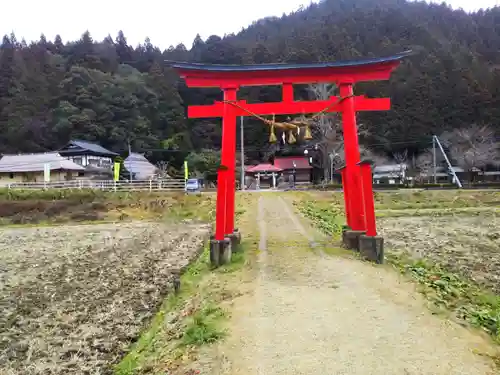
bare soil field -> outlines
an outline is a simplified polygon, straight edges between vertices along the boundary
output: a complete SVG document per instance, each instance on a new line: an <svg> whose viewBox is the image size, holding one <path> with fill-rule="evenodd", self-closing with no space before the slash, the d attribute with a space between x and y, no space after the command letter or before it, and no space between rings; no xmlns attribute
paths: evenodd
<svg viewBox="0 0 500 375"><path fill-rule="evenodd" d="M381 235L385 238L389 252L405 251L418 258L426 258L454 270L497 293L500 294L500 218L496 215L486 212L470 216L461 215L449 216L415 216L384 218L378 220Z"/></svg>
<svg viewBox="0 0 500 375"><path fill-rule="evenodd" d="M0 188L0 226L16 224L42 224L105 221L123 221L149 219L153 220L171 218L199 219L205 223L213 215L214 207L213 195L206 194L202 196L186 195L182 192L110 192L94 191L89 189L77 190L34 190L30 191L16 190L6 191Z"/></svg>
<svg viewBox="0 0 500 375"><path fill-rule="evenodd" d="M444 266L500 294L500 192L496 191L455 190L449 191L406 191L376 192L375 197L377 220L377 227L386 244L387 253L408 253L417 258L427 259ZM326 217L320 224L328 231L335 215L343 225L344 218L343 197L341 193L320 192L298 197L304 200L313 197L313 211L321 209L325 212L317 212L315 216L317 220Z"/></svg>
<svg viewBox="0 0 500 375"><path fill-rule="evenodd" d="M202 247L209 230L207 225L166 225L161 223L130 222L117 225L108 224L94 225L70 225L40 228L6 228L0 231L0 375L69 374L112 374L112 365L120 359L130 344L138 335L171 288L172 272L186 266Z"/></svg>
<svg viewBox="0 0 500 375"><path fill-rule="evenodd" d="M395 210L418 209L438 209L491 208L500 207L500 191L449 190L445 191L435 190L408 190L381 192L375 190L374 195L376 210ZM338 207L343 210L344 205L343 194L340 192L308 192L303 196L313 197L315 202L322 204L328 204L332 206Z"/></svg>

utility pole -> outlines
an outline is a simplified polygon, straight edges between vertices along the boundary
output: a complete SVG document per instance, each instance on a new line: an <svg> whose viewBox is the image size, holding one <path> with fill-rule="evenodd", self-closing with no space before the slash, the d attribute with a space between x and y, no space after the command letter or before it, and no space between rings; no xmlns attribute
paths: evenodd
<svg viewBox="0 0 500 375"><path fill-rule="evenodd" d="M451 164L438 138L434 134L433 138L437 144L443 156L444 157L450 171L453 176L454 180L457 184L459 188L462 188L462 185Z"/></svg>
<svg viewBox="0 0 500 375"><path fill-rule="evenodd" d="M244 154L244 118L242 115L240 118L240 136L241 150L240 154L241 158L241 190L245 190L245 175Z"/></svg>
<svg viewBox="0 0 500 375"><path fill-rule="evenodd" d="M438 183L437 182L436 168L436 142L434 137L434 135L432 139L433 147L433 168L434 180L434 184Z"/></svg>
<svg viewBox="0 0 500 375"><path fill-rule="evenodd" d="M329 154L330 166L330 183L333 183L333 177L334 163L335 155L332 153Z"/></svg>
<svg viewBox="0 0 500 375"><path fill-rule="evenodd" d="M131 153L131 146L130 139L128 139L128 146L129 158L131 159L129 159L131 163L129 163L129 168L131 169L132 158L131 155L132 151ZM129 176L131 182L133 179L132 171L130 169L129 172Z"/></svg>

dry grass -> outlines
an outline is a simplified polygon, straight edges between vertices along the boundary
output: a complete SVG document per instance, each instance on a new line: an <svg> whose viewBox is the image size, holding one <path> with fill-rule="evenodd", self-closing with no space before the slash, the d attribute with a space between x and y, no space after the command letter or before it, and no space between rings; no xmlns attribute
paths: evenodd
<svg viewBox="0 0 500 375"><path fill-rule="evenodd" d="M494 191L454 190L431 190L427 191L423 190L407 190L384 192L375 192L374 197L377 212L384 210L390 210L392 211L414 209L412 210L453 209L470 209L479 208L483 209L500 207L500 191ZM338 207L343 210L344 202L342 192L308 192L295 194L302 199L309 199L312 197L316 203Z"/></svg>
<svg viewBox="0 0 500 375"><path fill-rule="evenodd" d="M378 230L385 238L388 254L408 253L411 257L426 259L457 272L500 294L500 191L466 191L453 190L451 191L412 191L376 192L375 196ZM332 232L331 226L338 220L344 221L342 193L322 193L298 195L302 210L307 216L308 204L314 215L314 220L325 231ZM315 199L311 201L311 194Z"/></svg>
<svg viewBox="0 0 500 375"><path fill-rule="evenodd" d="M404 217L379 219L380 232L384 237L390 252L407 252L414 257L427 259L451 269L492 290L500 295L500 218L487 212L471 216L440 216Z"/></svg>
<svg viewBox="0 0 500 375"><path fill-rule="evenodd" d="M179 219L199 219L206 222L213 216L214 206L214 195L206 193L202 196L186 195L181 192L170 192L158 193L138 192L118 193L87 190L63 191L12 191L7 194L0 190L0 225L22 224L26 225L76 222L109 221L123 221L140 219L152 220L172 218Z"/></svg>
<svg viewBox="0 0 500 375"><path fill-rule="evenodd" d="M0 317L0 374L108 374L112 372L112 364L117 362L156 310L168 291L171 280L171 272L186 266L201 247L208 231L208 226L168 226L158 223L123 223L119 225L96 225L6 229L0 231L0 303L2 310Z"/></svg>

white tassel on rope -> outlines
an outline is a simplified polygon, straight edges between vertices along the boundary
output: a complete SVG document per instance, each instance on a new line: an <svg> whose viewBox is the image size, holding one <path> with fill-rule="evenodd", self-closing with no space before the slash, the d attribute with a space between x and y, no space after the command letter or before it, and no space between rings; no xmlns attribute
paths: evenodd
<svg viewBox="0 0 500 375"><path fill-rule="evenodd" d="M282 134L283 145L284 144L286 144L286 136L284 131Z"/></svg>

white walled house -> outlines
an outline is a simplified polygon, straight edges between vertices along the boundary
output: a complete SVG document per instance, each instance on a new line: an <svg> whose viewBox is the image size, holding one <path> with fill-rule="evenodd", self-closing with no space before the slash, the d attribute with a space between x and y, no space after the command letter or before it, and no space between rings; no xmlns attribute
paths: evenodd
<svg viewBox="0 0 500 375"><path fill-rule="evenodd" d="M373 168L373 182L376 184L382 183L397 184L401 184L405 182L407 178L407 174L408 166L405 164L391 164L389 165L378 165Z"/></svg>
<svg viewBox="0 0 500 375"><path fill-rule="evenodd" d="M47 167L50 171L49 177L51 182L59 182L75 180L85 177L85 168L63 157L54 151L49 153L20 154L14 155L4 155L0 160L0 186L7 186L18 183L41 183L45 182L45 170Z"/></svg>
<svg viewBox="0 0 500 375"><path fill-rule="evenodd" d="M75 163L84 167L93 166L91 167L112 168L113 166L113 160L118 154L108 150L97 144L91 142L79 140L72 140L64 147L58 151L60 155L74 162Z"/></svg>
<svg viewBox="0 0 500 375"><path fill-rule="evenodd" d="M104 180L112 179L113 163L118 154L108 150L97 144L91 142L80 140L71 140L67 145L58 151L62 156L85 168L86 176L91 179Z"/></svg>

